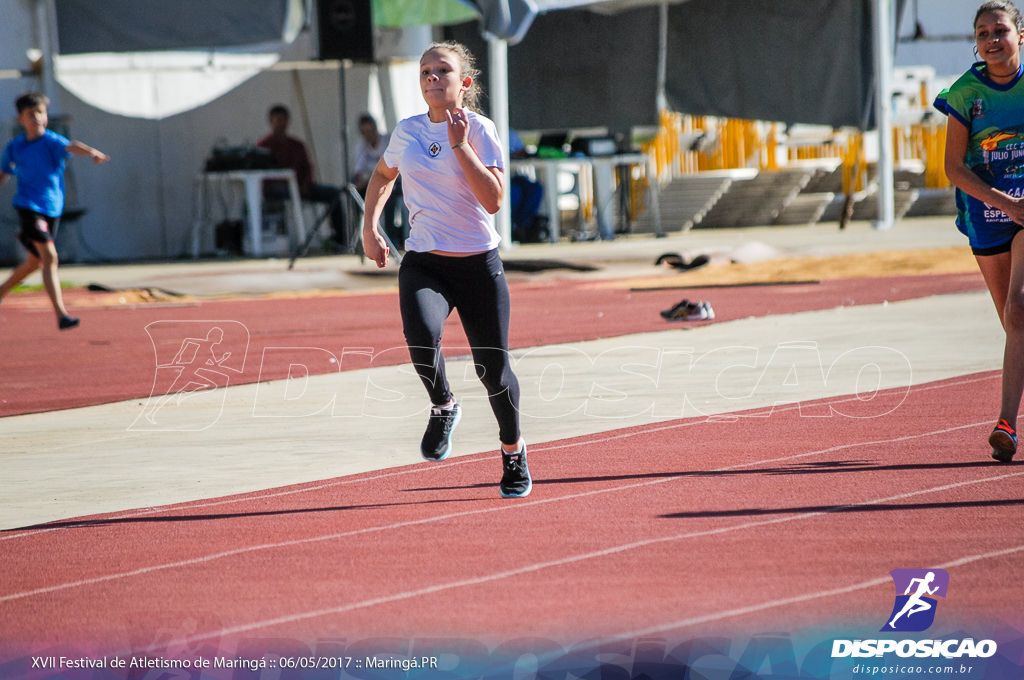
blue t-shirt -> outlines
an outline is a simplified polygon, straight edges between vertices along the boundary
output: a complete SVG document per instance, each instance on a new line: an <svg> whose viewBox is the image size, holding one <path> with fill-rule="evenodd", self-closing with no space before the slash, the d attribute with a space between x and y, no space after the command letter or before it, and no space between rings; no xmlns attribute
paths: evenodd
<svg viewBox="0 0 1024 680"><path fill-rule="evenodd" d="M934 104L937 109L961 122L968 130L968 145L965 164L986 183L1014 197L1024 195L1024 88L1023 67L1010 83L999 84L987 78L982 68L984 62L979 62L939 95ZM957 189L956 194L958 228L969 237L971 245L978 249L1000 246L1010 241L1020 227L1014 224L1004 212Z"/></svg>
<svg viewBox="0 0 1024 680"><path fill-rule="evenodd" d="M68 156L67 147L72 143L67 138L47 129L39 139L29 141L23 133L10 141L0 158L0 171L17 177L17 188L13 203L16 208L25 208L56 219L61 216L64 208L65 192L64 177L65 161Z"/></svg>

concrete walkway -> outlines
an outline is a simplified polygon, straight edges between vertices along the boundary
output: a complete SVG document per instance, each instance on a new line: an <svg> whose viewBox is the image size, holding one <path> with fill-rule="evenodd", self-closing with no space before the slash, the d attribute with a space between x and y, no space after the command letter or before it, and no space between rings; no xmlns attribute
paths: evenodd
<svg viewBox="0 0 1024 680"><path fill-rule="evenodd" d="M737 229L697 229L686 232L674 232L661 240L648 235L629 236L611 241L520 245L502 253L510 261L561 263L596 269L586 272L555 268L543 275L562 277L616 278L651 274L653 262L663 253L679 253L688 258L704 253L719 261L735 260L746 262L792 257L852 254L891 250L900 251L957 246L966 247L966 239L955 229L952 217L906 219L890 230L881 231L864 222L853 222L841 232L834 223L794 227L756 227ZM61 266L62 281L78 285L99 284L112 288L158 288L184 295L216 295L257 294L318 289L359 291L396 285L398 268L391 266L384 271L354 255L300 258L289 271L287 259L233 259L134 264Z"/></svg>

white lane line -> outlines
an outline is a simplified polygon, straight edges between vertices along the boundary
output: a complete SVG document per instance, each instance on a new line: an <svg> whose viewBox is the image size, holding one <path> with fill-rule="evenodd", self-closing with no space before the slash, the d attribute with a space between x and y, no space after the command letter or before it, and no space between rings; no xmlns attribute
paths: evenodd
<svg viewBox="0 0 1024 680"><path fill-rule="evenodd" d="M364 473L358 476L307 483L298 487L261 492L185 504L151 507L118 514L95 520L80 518L79 525L91 522L113 521L152 516L166 512L179 512L282 497L422 472L429 470L441 470L458 465L492 461L492 457L482 454L472 454L443 464L426 467L418 465L396 470L389 470L374 474ZM703 418L698 420L674 421L663 424L656 424L627 432L612 431L610 435L592 435L583 440L575 438L570 442L558 444L531 446L531 451L535 453L560 450L620 440L654 433L691 427L707 423L711 418ZM11 532L0 536L0 542L13 539L30 537L55 531L70 530L80 527L67 525L75 520L63 520L59 526ZM953 382L932 383L910 389L914 391L926 391L958 386L996 379L998 375L972 376ZM787 404L769 409L780 412L799 410L800 404ZM858 397L854 396L828 402L837 404L860 401ZM755 466L775 461L766 460L743 465L739 467ZM755 417L764 410L752 412L749 417ZM814 455L821 452L812 452L804 455ZM735 467L719 469L725 471ZM729 414L721 414L718 419Z"/></svg>
<svg viewBox="0 0 1024 680"><path fill-rule="evenodd" d="M18 592L0 596L0 603L91 585L145 575L160 571L208 563L213 561L247 553L306 545L354 536L424 525L437 522L510 510L520 509L662 484L686 478L687 474L672 476L561 496L477 509L329 534L277 542L246 546L193 558L166 563ZM719 468L707 472L720 472L797 459L865 446L876 446L949 433L956 430L978 427L978 422L939 430L893 438L843 444L808 452ZM988 478L979 481L998 480L1024 472ZM826 510L801 516L816 516L830 510ZM925 493L950 487L937 487L920 493ZM908 497L919 492L909 492L899 497ZM679 540L676 536L664 540ZM967 484L976 482L970 481L957 484ZM650 539L656 543L661 539Z"/></svg>
<svg viewBox="0 0 1024 680"><path fill-rule="evenodd" d="M781 598L743 607L725 610L696 617L687 618L621 633L586 644L585 648L591 648L609 642L634 639L640 637L666 633L671 631L762 611L778 607L801 603L817 599L842 595L869 588L890 584L892 578L887 576L838 588L813 592L785 598ZM1010 555L1024 551L1024 544L1003 549L963 557L935 566L939 569L949 569L979 561Z"/></svg>
<svg viewBox="0 0 1024 680"><path fill-rule="evenodd" d="M860 503L836 506L822 510L750 522L732 526L647 539L544 562L540 562L490 574L369 599L338 606L292 614L225 628L168 642L161 642L140 651L146 652L173 646L182 646L208 639L240 634L286 624L349 612L354 610L393 603L456 589L478 585L584 561L605 557L659 544L716 535L813 518L840 511L903 500L916 496L955 489L975 484L1000 481L1024 475L1023 471L999 475L984 479L959 482L890 496ZM872 580L841 589L825 591L775 600L743 608L727 610L681 622L675 622L628 634L633 637L698 623L704 623L760 610L873 586L890 581L886 578ZM964 557L950 564L962 564L979 559L1024 551L1024 545L980 555Z"/></svg>

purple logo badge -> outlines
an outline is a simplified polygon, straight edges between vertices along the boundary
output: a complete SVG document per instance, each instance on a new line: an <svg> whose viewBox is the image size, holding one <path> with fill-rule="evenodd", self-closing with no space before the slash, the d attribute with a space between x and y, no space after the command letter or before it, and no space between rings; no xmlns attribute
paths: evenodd
<svg viewBox="0 0 1024 680"><path fill-rule="evenodd" d="M894 583L896 594L894 606L888 621L881 631L919 632L928 629L933 623L937 605L937 597L945 597L948 589L950 575L943 569L896 569L890 572Z"/></svg>

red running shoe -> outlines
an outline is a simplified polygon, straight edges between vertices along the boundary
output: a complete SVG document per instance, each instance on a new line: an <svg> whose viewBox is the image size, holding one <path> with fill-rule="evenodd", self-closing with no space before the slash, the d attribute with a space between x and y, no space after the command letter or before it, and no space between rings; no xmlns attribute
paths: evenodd
<svg viewBox="0 0 1024 680"><path fill-rule="evenodd" d="M997 425L990 435L989 442L993 449L991 454L994 459L1001 462L1007 463L1011 462L1017 448L1017 436L1013 427L1004 419L1000 419Z"/></svg>

